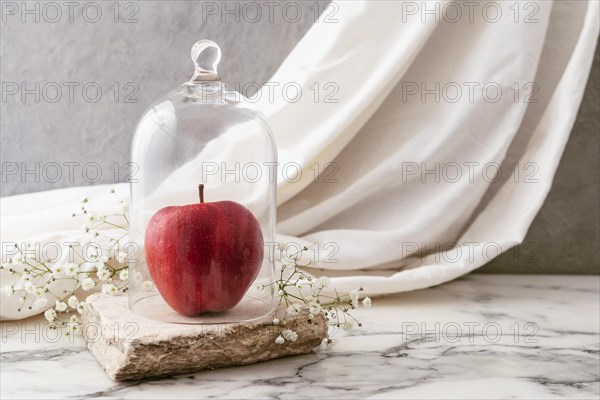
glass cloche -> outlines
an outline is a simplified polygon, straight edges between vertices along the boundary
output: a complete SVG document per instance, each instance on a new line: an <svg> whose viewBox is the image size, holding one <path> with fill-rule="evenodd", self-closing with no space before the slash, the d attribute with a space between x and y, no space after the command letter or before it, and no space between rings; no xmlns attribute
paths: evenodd
<svg viewBox="0 0 600 400"><path fill-rule="evenodd" d="M265 119L250 108L247 99L221 82L217 69L221 56L221 49L213 41L201 40L194 45L191 53L195 68L193 76L186 82L148 108L139 121L133 139L131 156L133 165L138 171L131 183L131 204L130 239L136 247L135 262L129 263L129 304L133 312L161 321L196 324L250 321L263 317L273 310L273 289L269 285L274 279L275 211L277 151L269 126Z"/></svg>

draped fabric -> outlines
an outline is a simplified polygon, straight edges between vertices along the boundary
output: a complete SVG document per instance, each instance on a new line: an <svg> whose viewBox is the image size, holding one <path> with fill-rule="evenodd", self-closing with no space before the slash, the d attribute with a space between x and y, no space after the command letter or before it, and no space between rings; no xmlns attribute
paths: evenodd
<svg viewBox="0 0 600 400"><path fill-rule="evenodd" d="M316 248L315 274L332 276L333 285L342 291L362 286L369 295L408 291L440 284L472 271L523 240L532 221L546 197L582 99L599 32L599 3L595 1L534 1L515 6L513 2L481 2L473 9L465 2L437 2L426 10L423 2L383 1L338 1L331 17L319 19L292 51L269 82L292 83L302 94L291 100L288 92L263 88L255 104L271 124L279 152L278 213L277 231L281 241L301 243ZM73 188L1 198L2 241L60 242L81 240L81 222L69 217L84 195L94 199L99 212L112 205L107 186ZM1 319L17 319L42 311L33 309L16 313L16 296L2 294ZM2 285L11 284L15 278L2 270ZM127 199L127 186L116 185L118 196ZM289 174L295 169L299 164L302 174Z"/></svg>

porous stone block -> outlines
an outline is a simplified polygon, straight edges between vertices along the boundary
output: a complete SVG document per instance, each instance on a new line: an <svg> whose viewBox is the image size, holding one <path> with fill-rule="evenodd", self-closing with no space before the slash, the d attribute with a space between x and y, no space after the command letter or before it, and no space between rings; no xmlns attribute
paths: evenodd
<svg viewBox="0 0 600 400"><path fill-rule="evenodd" d="M108 375L114 380L121 381L163 377L231 366L246 365L277 358L308 353L321 344L322 340L327 335L327 325L322 315L315 317L313 323L308 322L305 314L287 318L285 326L273 325L271 317L256 322L233 324L191 325L158 322L132 313L128 307L127 296L111 296L100 294L95 294L87 298L88 307L83 320L83 335L91 352ZM292 329L298 333L298 338L295 342L287 341L281 345L274 342L283 329Z"/></svg>

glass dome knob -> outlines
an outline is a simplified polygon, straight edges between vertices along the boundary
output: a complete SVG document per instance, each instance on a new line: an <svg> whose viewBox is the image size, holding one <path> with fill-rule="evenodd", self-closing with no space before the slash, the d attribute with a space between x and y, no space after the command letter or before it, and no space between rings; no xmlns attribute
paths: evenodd
<svg viewBox="0 0 600 400"><path fill-rule="evenodd" d="M195 65L195 70L191 80L194 81L215 81L220 80L218 73L218 64L221 58L221 49L216 43L210 40L200 40L194 44L191 50L191 58Z"/></svg>

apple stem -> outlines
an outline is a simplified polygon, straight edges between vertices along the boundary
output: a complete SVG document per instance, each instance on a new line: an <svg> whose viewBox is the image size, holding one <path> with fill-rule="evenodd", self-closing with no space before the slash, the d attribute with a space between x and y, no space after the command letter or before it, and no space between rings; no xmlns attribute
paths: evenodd
<svg viewBox="0 0 600 400"><path fill-rule="evenodd" d="M204 203L204 184L199 184L198 187L199 193L200 203Z"/></svg>

